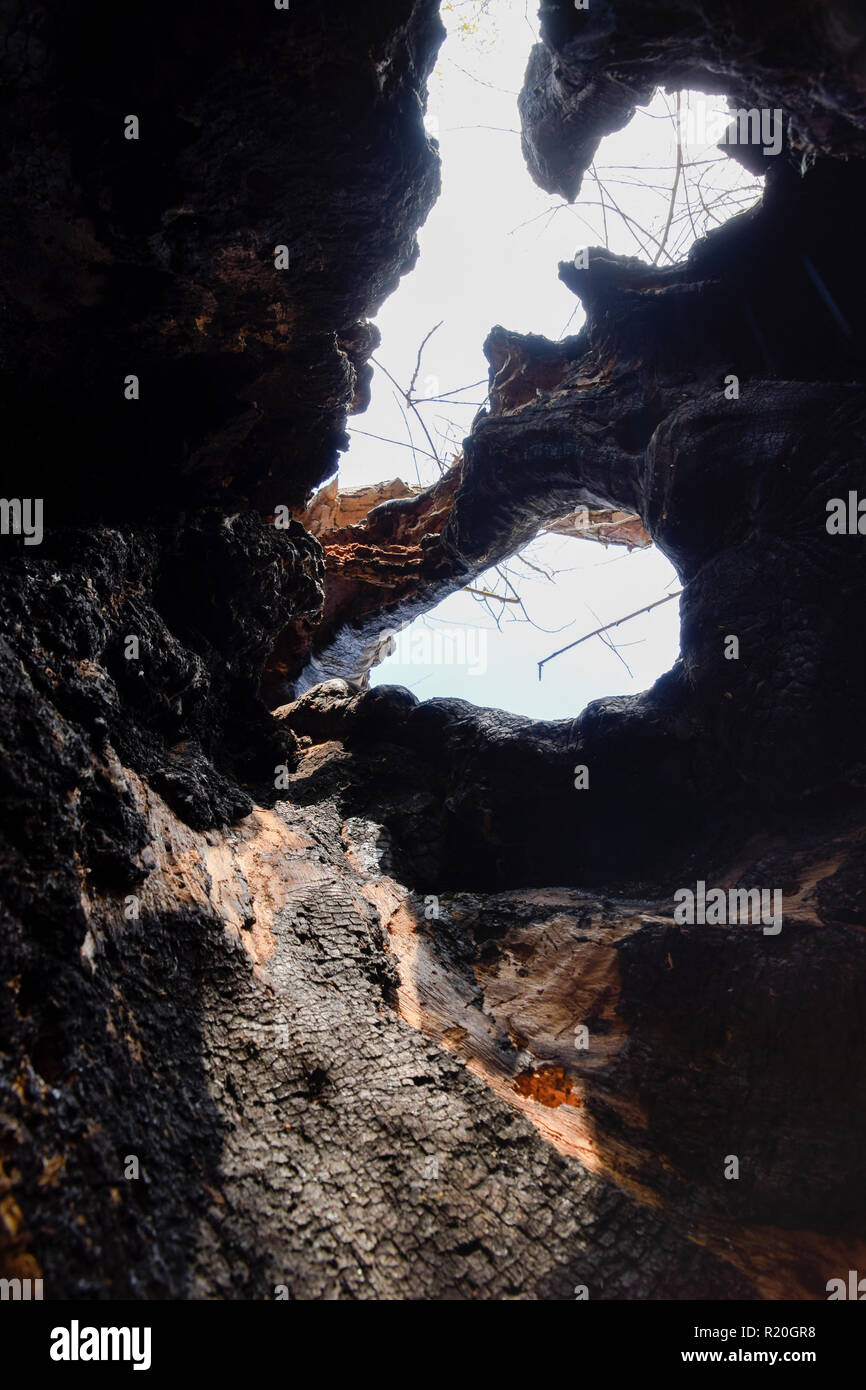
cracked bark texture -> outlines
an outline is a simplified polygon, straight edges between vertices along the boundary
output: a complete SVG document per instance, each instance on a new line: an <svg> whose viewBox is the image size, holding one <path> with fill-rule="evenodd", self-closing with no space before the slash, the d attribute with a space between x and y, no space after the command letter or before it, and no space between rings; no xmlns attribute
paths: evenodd
<svg viewBox="0 0 866 1390"><path fill-rule="evenodd" d="M325 576L328 546L299 523L272 525L276 506L302 514L312 488L332 474L348 410L364 406L375 334L366 321L416 256L415 233L438 189L436 152L423 135L424 84L442 35L433 0L390 0L362 12L347 4L253 13L241 5L158 7L140 18L97 3L59 17L38 6L3 8L11 153L2 168L4 493L45 498L46 538L37 550L3 536L0 864L0 1261L4 1277L44 1277L46 1298L302 1298L570 1299L583 1284L592 1298L823 1298L827 1280L866 1261L862 1184L864 834L862 537L826 534L826 500L862 486L864 273L857 217L864 186L864 26L855 5L724 6L546 3L521 102L527 160L538 182L572 197L598 140L658 83L686 84L786 112L786 151L767 166L763 204L697 244L685 264L661 271L590 248L588 270L559 269L588 311L585 330L557 345L496 327L487 342L492 402L439 491L384 501L344 539L354 574ZM353 675L373 633L407 618L581 505L635 515L682 576L682 658L651 690L548 723L333 678L270 713L261 693L298 678L316 634L334 676ZM784 928L681 926L673 920L673 891L698 880L784 889ZM338 614L358 577L388 596ZM123 403L125 373L141 373L142 400ZM124 113L141 115L142 141L123 142ZM725 634L740 636L740 662L723 660ZM290 245L290 271L273 269L276 243ZM591 790L574 790L574 765L587 764ZM741 1181L724 1180L728 1154L740 1156ZM740 399L724 399L726 374L740 377Z"/></svg>

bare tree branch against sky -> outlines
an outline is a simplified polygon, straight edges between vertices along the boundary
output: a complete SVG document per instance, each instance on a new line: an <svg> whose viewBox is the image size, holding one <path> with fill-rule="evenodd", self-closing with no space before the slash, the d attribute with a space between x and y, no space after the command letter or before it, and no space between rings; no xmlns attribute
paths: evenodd
<svg viewBox="0 0 866 1390"><path fill-rule="evenodd" d="M449 33L432 78L426 127L441 149L443 191L419 237L421 260L378 315L383 344L376 350L372 406L350 423L351 448L340 470L341 485L353 486L399 475L412 482L432 482L455 458L479 408L488 369L481 345L493 324L559 339L580 329L584 310L557 277L557 265L583 246L601 246L663 266L682 260L694 239L759 198L762 184L719 149L705 137L707 103L723 128L724 99L660 91L626 128L603 141L574 206L541 191L530 179L521 153L516 96L535 34L535 19L522 0L455 0L442 11ZM480 579L476 587L504 597L513 581L523 605L453 594L420 624L483 625L488 665L470 679L455 668L426 671L399 667L398 653L373 672L372 681L413 685L423 678L425 695L455 695L528 714L558 718L594 697L642 690L673 663L678 650L678 605L668 603L627 625L622 640L634 643L627 673L613 645L606 651L600 642L564 658L539 688L535 665L545 654L544 633L586 626L591 602L609 623L663 595L676 576L666 559L655 549L626 556L545 534L523 553L537 568L501 566Z"/></svg>

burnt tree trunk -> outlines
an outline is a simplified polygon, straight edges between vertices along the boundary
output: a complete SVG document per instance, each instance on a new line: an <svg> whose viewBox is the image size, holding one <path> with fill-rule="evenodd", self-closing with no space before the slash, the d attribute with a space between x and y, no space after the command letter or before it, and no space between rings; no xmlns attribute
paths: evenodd
<svg viewBox="0 0 866 1390"><path fill-rule="evenodd" d="M861 207L866 153L866 26L850 5L701 5L549 2L520 103L527 165L541 186L573 199L598 143L661 83L727 92L736 106L781 109L787 131L760 205L697 244L684 264L662 271L591 248L587 270L559 269L588 312L583 332L557 345L495 329L488 340L492 410L474 425L458 466L433 490L387 501L326 541L295 520L346 446L346 415L367 405L376 332L367 321L417 258L416 232L439 192L438 154L422 129L425 88L443 34L434 0L256 9L238 2L129 9L90 2L59 14L40 3L4 7L8 157L2 168L4 498L44 500L43 542L0 535L2 974L0 1013L0 1275L44 1278L46 1298L394 1298L564 1299L823 1298L828 1278L866 1263L866 1215L861 1181L864 969L863 534L829 534L826 502L862 488L866 415ZM581 505L634 517L676 566L683 584L682 658L643 696L598 701L571 720L544 723L397 689L356 690L383 628L398 626ZM681 924L673 894L699 880L729 889L773 884L785 893L782 930ZM333 679L306 690L310 654ZM737 634L747 660L724 660L725 634ZM591 793L575 791L575 766L589 768ZM139 140L124 139L126 113L139 117Z"/></svg>

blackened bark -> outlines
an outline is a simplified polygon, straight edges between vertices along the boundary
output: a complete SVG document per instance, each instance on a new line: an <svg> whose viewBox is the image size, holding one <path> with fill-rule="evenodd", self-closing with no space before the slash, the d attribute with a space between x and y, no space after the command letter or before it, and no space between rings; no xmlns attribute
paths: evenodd
<svg viewBox="0 0 866 1390"><path fill-rule="evenodd" d="M295 1298L569 1298L584 1284L593 1298L823 1298L827 1279L862 1265L863 981L862 535L828 535L825 504L862 486L864 273L857 209L864 193L864 31L852 6L751 6L548 4L521 106L528 163L541 184L572 195L599 139L659 82L686 83L785 111L786 139L760 206L696 245L686 263L663 272L590 248L588 270L559 272L587 307L586 330L560 345L495 329L488 341L492 404L441 492L387 502L366 520L371 546L352 563L395 567L385 604L364 600L345 623L324 589L324 547L298 524L274 526L273 508L298 510L335 465L348 411L365 403L375 334L366 321L416 256L415 233L438 190L437 154L423 134L424 85L442 34L432 0L274 10L199 4L133 13L95 3L57 17L40 7L6 7L10 157L2 168L4 493L45 499L42 546L0 536L2 565L0 1135L3 1275L44 1277L46 1298L270 1298L284 1284ZM349 675L372 634L407 618L580 503L634 512L682 575L682 659L644 696L595 702L572 720L544 723L388 688L361 692L337 678L270 715L259 693L266 671L294 679L311 647ZM784 892L782 931L676 921L673 893L697 881ZM124 114L140 115L141 141L123 141ZM141 400L123 400L126 374L140 375ZM725 635L740 637L740 661L724 660ZM575 764L589 767L590 791L575 790Z"/></svg>

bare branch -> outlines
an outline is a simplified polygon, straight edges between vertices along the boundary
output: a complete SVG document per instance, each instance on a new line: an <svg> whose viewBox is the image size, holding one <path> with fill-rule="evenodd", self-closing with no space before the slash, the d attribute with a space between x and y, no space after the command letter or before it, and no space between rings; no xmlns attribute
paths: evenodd
<svg viewBox="0 0 866 1390"><path fill-rule="evenodd" d="M380 368L400 393L417 418L426 437L432 451L431 455L439 467L441 472L445 466L436 449L428 429L409 392L405 391L385 367L375 358L371 358L375 365Z"/></svg>
<svg viewBox="0 0 866 1390"><path fill-rule="evenodd" d="M519 598L504 596L500 595L488 590L484 590L466 586L464 592L479 596L484 598L496 600L501 603L518 604L521 602Z"/></svg>
<svg viewBox="0 0 866 1390"><path fill-rule="evenodd" d="M455 388L450 391L426 398L415 398L416 404L442 401L463 391L473 389L478 386L483 385L487 385L487 377L461 388ZM474 405L478 403L474 402L454 402L454 404L469 404Z"/></svg>
<svg viewBox="0 0 866 1390"><path fill-rule="evenodd" d="M678 590L654 602L619 619L605 625L585 635L574 642L552 653L537 663L540 682L543 666L548 662L588 640L592 637L597 636L633 618L641 615L681 595L682 590Z"/></svg>
<svg viewBox="0 0 866 1390"><path fill-rule="evenodd" d="M618 646L610 637L606 636L603 629L598 634L601 641L620 661L624 666L628 673L630 678L633 679L633 673L621 653ZM599 615L588 605L589 610L599 623L601 621Z"/></svg>
<svg viewBox="0 0 866 1390"><path fill-rule="evenodd" d="M416 445L410 445L402 441L399 441L370 432L358 429L354 427L350 427L348 431L351 434L357 434L372 438L403 448L411 448L426 457L432 458L438 462L437 456L429 453L425 450L421 449Z"/></svg>
<svg viewBox="0 0 866 1390"><path fill-rule="evenodd" d="M448 59L452 66L478 84L498 92L517 98L518 92L496 86L493 84L485 81L463 67L453 59Z"/></svg>
<svg viewBox="0 0 866 1390"><path fill-rule="evenodd" d="M419 346L414 371L407 391L404 393L407 398L412 397L420 366L424 348L429 340L442 324L445 321L439 321L426 335Z"/></svg>
<svg viewBox="0 0 866 1390"><path fill-rule="evenodd" d="M415 468L417 481L421 485L421 480L420 471L418 465L416 449L414 440L406 413L396 392L393 392L394 396L404 422L409 440L409 444L413 451L413 463Z"/></svg>
<svg viewBox="0 0 866 1390"><path fill-rule="evenodd" d="M677 192L682 174L683 163L680 122L681 93L677 90L676 97L676 159L675 174L671 193L667 219L657 253L653 261L653 265L657 264L665 248L670 229L675 207Z"/></svg>

